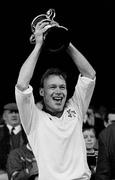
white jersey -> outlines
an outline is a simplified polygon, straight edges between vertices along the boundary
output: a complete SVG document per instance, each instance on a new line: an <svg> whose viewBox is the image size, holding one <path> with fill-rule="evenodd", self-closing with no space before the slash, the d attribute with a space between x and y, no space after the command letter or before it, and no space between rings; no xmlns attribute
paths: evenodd
<svg viewBox="0 0 115 180"><path fill-rule="evenodd" d="M37 162L39 169L39 180L89 180L91 174L87 162L87 160L85 144L82 132L82 125L84 117L89 105L93 92L95 84L95 80L84 77L79 76L77 84L75 88L75 91L72 97L68 102L62 115L60 118L53 116L37 108L35 104L32 87L30 86L26 91L22 92L16 87L16 99L19 111L22 124L28 138Z"/></svg>

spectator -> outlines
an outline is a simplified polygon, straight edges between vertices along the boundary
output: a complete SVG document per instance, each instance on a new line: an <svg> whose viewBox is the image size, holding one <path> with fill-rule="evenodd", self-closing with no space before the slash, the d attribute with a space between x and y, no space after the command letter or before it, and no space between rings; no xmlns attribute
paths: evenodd
<svg viewBox="0 0 115 180"><path fill-rule="evenodd" d="M98 154L97 164L96 173L96 180L114 180L115 178L115 122L113 122L113 123L106 127L100 134L98 140L99 145Z"/></svg>
<svg viewBox="0 0 115 180"><path fill-rule="evenodd" d="M8 157L7 164L7 170L9 178L9 180L33 180L38 179L38 169L36 161L33 153L28 141L26 139L27 143L27 144L22 145L22 146L11 151Z"/></svg>
<svg viewBox="0 0 115 180"><path fill-rule="evenodd" d="M24 142L24 131L21 125L19 114L16 103L7 103L3 108L2 122L2 126L0 126L0 169L2 170L6 170L6 164L8 155L11 150L21 146Z"/></svg>
<svg viewBox="0 0 115 180"><path fill-rule="evenodd" d="M107 113L108 110L106 106L101 104L100 106L99 104L99 106L95 108L95 117L102 119L103 119L103 122L106 117Z"/></svg>
<svg viewBox="0 0 115 180"><path fill-rule="evenodd" d="M96 165L97 163L98 149L95 148L96 143L97 141L96 137L96 133L94 127L90 125L85 125L83 128L83 134L85 141L87 152L87 159L89 167L91 171L91 180L94 180L95 179Z"/></svg>
<svg viewBox="0 0 115 180"><path fill-rule="evenodd" d="M92 106L89 106L88 111L87 109L86 115L84 120L84 124L86 124L94 126L95 124L95 117L94 110Z"/></svg>
<svg viewBox="0 0 115 180"><path fill-rule="evenodd" d="M85 125L93 126L96 132L96 137L98 140L98 136L101 131L105 128L104 125L104 120L101 115L99 116L95 116L95 108L94 107L90 105L86 113L86 115L84 121L84 125L87 124Z"/></svg>
<svg viewBox="0 0 115 180"><path fill-rule="evenodd" d="M114 122L115 122L115 108L110 108L112 107L108 108L108 111L106 117L104 121L104 126L106 127Z"/></svg>

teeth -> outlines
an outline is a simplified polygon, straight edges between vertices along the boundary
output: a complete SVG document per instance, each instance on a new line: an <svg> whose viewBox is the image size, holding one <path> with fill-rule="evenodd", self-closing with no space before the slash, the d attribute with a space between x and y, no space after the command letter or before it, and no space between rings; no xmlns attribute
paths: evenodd
<svg viewBox="0 0 115 180"><path fill-rule="evenodd" d="M60 98L57 97L52 98L55 100L62 100L62 98L58 97Z"/></svg>

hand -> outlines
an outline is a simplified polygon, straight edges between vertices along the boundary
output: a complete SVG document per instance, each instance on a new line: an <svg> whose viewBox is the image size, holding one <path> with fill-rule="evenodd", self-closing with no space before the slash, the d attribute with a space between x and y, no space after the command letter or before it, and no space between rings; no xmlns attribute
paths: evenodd
<svg viewBox="0 0 115 180"><path fill-rule="evenodd" d="M36 161L33 161L32 163L32 167L29 172L30 175L33 175L38 174L38 167Z"/></svg>
<svg viewBox="0 0 115 180"><path fill-rule="evenodd" d="M49 20L45 19L47 20L44 20L38 23L36 26L34 36L35 34L36 44L39 43L41 46L43 44L44 36L43 36L46 31L50 28L54 26L59 26L59 24L57 22Z"/></svg>

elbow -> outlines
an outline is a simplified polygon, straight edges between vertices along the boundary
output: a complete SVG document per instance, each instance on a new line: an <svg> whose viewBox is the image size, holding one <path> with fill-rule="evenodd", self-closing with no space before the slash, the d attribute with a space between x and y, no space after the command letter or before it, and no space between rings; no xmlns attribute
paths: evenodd
<svg viewBox="0 0 115 180"><path fill-rule="evenodd" d="M29 84L26 84L17 82L16 87L21 91L25 91L27 88L28 90Z"/></svg>
<svg viewBox="0 0 115 180"><path fill-rule="evenodd" d="M29 81L26 80L28 79L22 78L19 77L17 81L17 84L16 85L19 90L23 91L27 89L28 89L29 85Z"/></svg>
<svg viewBox="0 0 115 180"><path fill-rule="evenodd" d="M96 71L94 70L90 71L82 73L81 72L82 76L84 76L91 79L95 79L96 75Z"/></svg>
<svg viewBox="0 0 115 180"><path fill-rule="evenodd" d="M91 80L92 79L95 79L96 75L96 71L94 70L93 70L90 75Z"/></svg>

